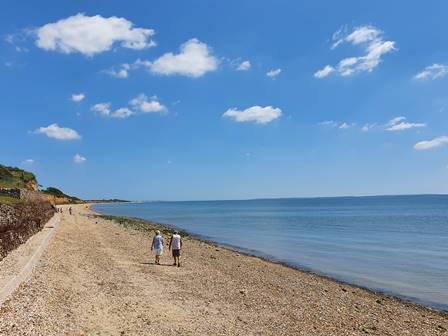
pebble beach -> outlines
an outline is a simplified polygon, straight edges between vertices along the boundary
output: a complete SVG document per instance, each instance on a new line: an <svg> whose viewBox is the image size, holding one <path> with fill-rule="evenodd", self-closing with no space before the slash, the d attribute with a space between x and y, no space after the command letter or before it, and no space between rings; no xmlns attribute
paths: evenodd
<svg viewBox="0 0 448 336"><path fill-rule="evenodd" d="M84 205L73 206L74 215L62 212L60 225L29 279L23 283L0 308L0 335L155 335L174 332L179 335L442 335L448 335L448 314L334 281L330 279L257 258L188 237L184 239L182 267L173 267L171 258L166 250L161 260L162 265L155 265L149 248L153 230L140 231L100 217ZM8 265L9 256L0 263L0 272L6 272L2 265ZM16 253L29 253L24 246L10 256L17 257Z"/></svg>

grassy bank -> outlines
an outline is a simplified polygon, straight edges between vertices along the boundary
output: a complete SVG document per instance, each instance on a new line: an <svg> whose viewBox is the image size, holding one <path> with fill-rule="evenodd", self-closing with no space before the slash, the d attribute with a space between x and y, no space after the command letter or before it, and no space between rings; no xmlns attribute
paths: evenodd
<svg viewBox="0 0 448 336"><path fill-rule="evenodd" d="M11 205L19 204L23 202L21 199L19 199L12 197L4 196L0 196L0 204L4 204Z"/></svg>
<svg viewBox="0 0 448 336"><path fill-rule="evenodd" d="M32 190L37 190L38 184L35 175L32 173L15 167L11 167L5 166L0 164L0 187L7 188L26 188Z"/></svg>

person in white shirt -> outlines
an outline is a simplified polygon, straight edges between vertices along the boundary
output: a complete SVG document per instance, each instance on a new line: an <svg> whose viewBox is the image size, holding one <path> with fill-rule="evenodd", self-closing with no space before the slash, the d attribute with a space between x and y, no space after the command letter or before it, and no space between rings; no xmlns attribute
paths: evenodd
<svg viewBox="0 0 448 336"><path fill-rule="evenodd" d="M163 249L164 241L163 237L161 235L159 229L158 231L157 229L156 234L153 238L151 246L151 251L154 251L155 257L155 264L160 265L160 257L163 253Z"/></svg>
<svg viewBox="0 0 448 336"><path fill-rule="evenodd" d="M182 244L182 239L178 231L175 231L170 240L169 247L172 251L172 255L174 260L173 266L177 266L180 267L180 259Z"/></svg>

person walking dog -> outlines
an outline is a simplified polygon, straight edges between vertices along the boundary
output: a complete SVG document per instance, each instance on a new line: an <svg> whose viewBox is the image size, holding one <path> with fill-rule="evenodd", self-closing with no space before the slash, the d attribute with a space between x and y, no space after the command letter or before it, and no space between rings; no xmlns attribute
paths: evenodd
<svg viewBox="0 0 448 336"><path fill-rule="evenodd" d="M182 239L178 231L175 231L170 240L169 247L172 251L172 255L174 260L173 266L177 266L180 267L180 259L182 244Z"/></svg>

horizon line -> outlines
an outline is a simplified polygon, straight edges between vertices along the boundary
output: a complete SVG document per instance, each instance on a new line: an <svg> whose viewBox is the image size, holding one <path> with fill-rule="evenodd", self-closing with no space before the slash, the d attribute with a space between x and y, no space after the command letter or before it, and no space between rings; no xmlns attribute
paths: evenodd
<svg viewBox="0 0 448 336"><path fill-rule="evenodd" d="M368 198L391 197L406 197L429 196L448 196L448 193L424 193L422 194L390 194L368 195L353 195L331 196L303 196L281 197L265 197L233 199L203 199L181 200L126 200L126 202L135 203L163 202L215 202L222 201L220 202L229 201L246 201L269 200L276 200L299 199L320 199L343 198Z"/></svg>

